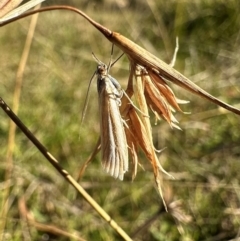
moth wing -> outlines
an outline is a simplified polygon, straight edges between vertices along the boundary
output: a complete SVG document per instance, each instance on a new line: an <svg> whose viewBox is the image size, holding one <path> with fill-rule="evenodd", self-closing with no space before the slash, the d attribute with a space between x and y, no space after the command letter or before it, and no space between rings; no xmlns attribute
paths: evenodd
<svg viewBox="0 0 240 241"><path fill-rule="evenodd" d="M128 169L128 151L127 146L126 137L121 116L119 110L119 101L115 93L116 89L112 82L110 78L106 77L102 80L101 87L99 93L99 100L100 122L101 141L102 157L102 164L105 171L116 178L123 180L124 174Z"/></svg>

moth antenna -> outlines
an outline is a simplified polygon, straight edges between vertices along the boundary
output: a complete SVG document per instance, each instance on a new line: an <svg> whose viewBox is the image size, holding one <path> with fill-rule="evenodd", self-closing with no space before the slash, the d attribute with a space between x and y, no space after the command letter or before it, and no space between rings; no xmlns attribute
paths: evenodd
<svg viewBox="0 0 240 241"><path fill-rule="evenodd" d="M99 60L93 52L92 51L92 55L95 61L99 64L105 64L103 62Z"/></svg>
<svg viewBox="0 0 240 241"><path fill-rule="evenodd" d="M112 58L113 54L114 44L112 44L112 47L110 57L109 63L107 67L107 73L109 73L109 71L112 65Z"/></svg>
<svg viewBox="0 0 240 241"><path fill-rule="evenodd" d="M110 67L112 67L124 54L123 52L111 65Z"/></svg>
<svg viewBox="0 0 240 241"><path fill-rule="evenodd" d="M113 62L112 63L113 48L114 45L112 45L111 55L107 70L109 73L110 68L125 54L123 53ZM99 60L93 52L92 51L92 55L95 61L99 64L105 64L103 62Z"/></svg>
<svg viewBox="0 0 240 241"><path fill-rule="evenodd" d="M113 53L114 45L113 43L110 57L110 60L108 66L108 73L110 69L123 55L125 54L123 52L113 63L112 60Z"/></svg>
<svg viewBox="0 0 240 241"><path fill-rule="evenodd" d="M87 107L89 102L89 92L91 84L93 79L96 74L96 71L95 71L91 78L88 86L87 93L84 103L84 106L81 119L81 125L82 125L84 118L86 114ZM95 55L94 57L96 57ZM97 61L97 58L96 59Z"/></svg>

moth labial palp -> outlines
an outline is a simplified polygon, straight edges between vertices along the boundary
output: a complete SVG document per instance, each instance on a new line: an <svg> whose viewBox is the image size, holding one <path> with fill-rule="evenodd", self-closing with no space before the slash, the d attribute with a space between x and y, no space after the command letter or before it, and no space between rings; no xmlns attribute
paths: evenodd
<svg viewBox="0 0 240 241"><path fill-rule="evenodd" d="M121 104L121 99L123 95L123 91L118 81L108 74L109 69L107 65L99 61L96 72L97 78L97 87L99 99L100 126L101 138L101 144L102 164L105 171L116 178L123 180L124 174L128 169L128 149L125 131L124 129L123 122L120 112L119 107Z"/></svg>

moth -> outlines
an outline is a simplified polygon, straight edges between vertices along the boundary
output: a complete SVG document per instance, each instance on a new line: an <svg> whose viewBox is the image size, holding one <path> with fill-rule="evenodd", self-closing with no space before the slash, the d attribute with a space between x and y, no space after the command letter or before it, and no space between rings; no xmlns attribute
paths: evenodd
<svg viewBox="0 0 240 241"><path fill-rule="evenodd" d="M101 150L101 158L103 169L112 176L121 180L123 180L125 172L129 171L128 170L128 149L125 131L124 128L124 121L121 116L119 108L121 104L121 99L124 93L118 81L110 75L109 76L109 71L111 67L116 61L112 64L110 59L108 66L102 62L93 54L93 56L97 63L98 63L97 68L94 74L97 76L97 87L99 104L100 126ZM87 103L88 101L86 99L85 106L86 110ZM82 119L83 120L85 114L85 109L83 114ZM93 76L89 85L90 86Z"/></svg>

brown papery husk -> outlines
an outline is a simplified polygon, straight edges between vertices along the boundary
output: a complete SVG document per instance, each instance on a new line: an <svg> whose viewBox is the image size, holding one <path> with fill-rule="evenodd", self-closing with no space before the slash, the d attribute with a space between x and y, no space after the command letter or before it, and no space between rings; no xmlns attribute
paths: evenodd
<svg viewBox="0 0 240 241"><path fill-rule="evenodd" d="M152 165L156 183L158 191L163 201L166 211L167 207L163 197L162 186L162 177L160 174L159 169L166 174L170 176L162 167L158 161L155 151L151 150L153 149L153 145L149 140L145 127L142 122L140 118L137 114L135 110L131 108L129 111L129 118L128 125L131 132L137 141L139 145L145 154Z"/></svg>
<svg viewBox="0 0 240 241"><path fill-rule="evenodd" d="M175 96L173 92L164 80L158 75L151 71L149 71L149 75L157 89L162 93L168 102L174 109L182 112L182 111L178 104Z"/></svg>
<svg viewBox="0 0 240 241"><path fill-rule="evenodd" d="M170 176L163 168L159 162L157 157L155 151L152 138L151 127L146 100L144 94L143 81L143 77L142 73L143 67L141 66L132 64L132 68L134 71L135 81L134 90L134 94L138 103L139 108L143 114L145 112L145 116L141 115L141 118L137 115L135 110L133 111L129 111L129 116L132 123L132 129L137 127L139 129L134 129L140 145L147 156L149 161L151 162L155 178L155 181L157 185L157 188L162 199L165 207L167 211L166 203L163 198L162 187L162 176L159 171L160 170L166 174ZM138 123L138 125L135 124Z"/></svg>
<svg viewBox="0 0 240 241"><path fill-rule="evenodd" d="M153 110L157 112L160 116L163 116L165 120L167 120L170 125L171 123L171 110L169 107L168 103L164 97L161 93L152 82L149 76L150 75L143 75L142 78L144 82L144 92L146 99L147 104L151 106Z"/></svg>

